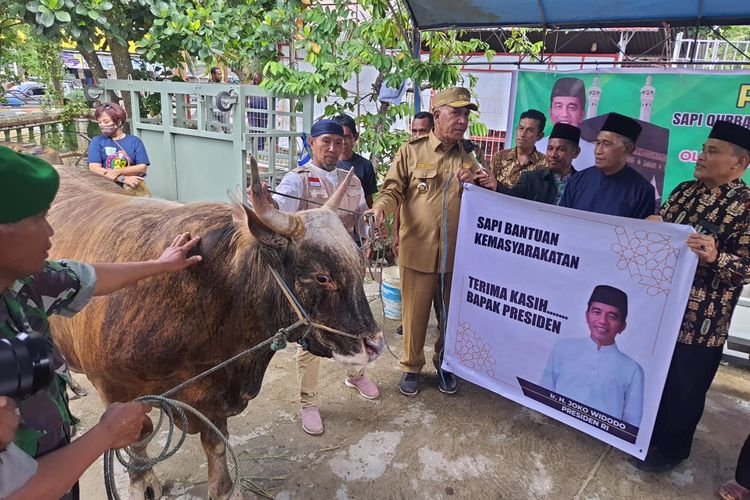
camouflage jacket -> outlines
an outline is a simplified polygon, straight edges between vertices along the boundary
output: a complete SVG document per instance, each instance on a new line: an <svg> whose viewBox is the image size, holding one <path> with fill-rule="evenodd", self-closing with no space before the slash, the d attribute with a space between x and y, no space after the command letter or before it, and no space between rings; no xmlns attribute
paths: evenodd
<svg viewBox="0 0 750 500"><path fill-rule="evenodd" d="M73 261L48 261L41 272L15 282L0 294L0 337L11 338L22 332L41 334L52 343L48 320L52 314L73 315L88 303L93 293L96 278L93 266ZM70 442L70 425L76 422L68 407L66 384L70 380L67 366L58 350L54 347L53 366L57 375L49 388L18 402L22 418L15 442L20 448L33 457L40 456Z"/></svg>

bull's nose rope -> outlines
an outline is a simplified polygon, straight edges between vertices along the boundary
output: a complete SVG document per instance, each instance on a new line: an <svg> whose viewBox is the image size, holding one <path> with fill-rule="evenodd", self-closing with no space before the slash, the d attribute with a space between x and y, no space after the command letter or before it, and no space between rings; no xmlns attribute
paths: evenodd
<svg viewBox="0 0 750 500"><path fill-rule="evenodd" d="M275 279L281 288L284 294L294 311L300 321L303 321L315 328L343 336L359 340L361 339L361 337L329 327L320 323L314 322L312 321L307 313L301 305L292 291L287 284L281 277L275 269L270 268L272 274ZM300 340L305 339L311 330L310 327Z"/></svg>
<svg viewBox="0 0 750 500"><path fill-rule="evenodd" d="M381 307L381 311L385 321L385 306L383 298L382 278L383 272L383 262L385 255L386 242L379 231L374 230L375 226L374 218L367 222L372 233L367 236L370 243L370 248L366 245L362 247L362 255L367 264L368 270L373 280L378 281L379 286L378 291ZM386 335L383 335L384 343L388 351L394 359L398 360L399 358L393 351L388 342ZM371 249L374 255L375 269L373 273L372 260L368 258L369 249ZM382 325L378 323L380 327L381 331L385 331Z"/></svg>
<svg viewBox="0 0 750 500"><path fill-rule="evenodd" d="M306 330L298 342L305 341L309 333L315 328L339 335L359 340L360 337L312 321L307 313L287 284L274 269L269 268L299 320L287 327L279 329L275 335L244 351L158 395L147 395L134 399L160 409L159 421L151 434L135 445L148 443L159 430L165 415L169 425L167 438L161 452L153 458L139 456L127 451L109 449L104 456L104 480L108 498L112 500L120 500L115 486L114 475L114 456L129 472L143 472L151 469L157 464L169 458L177 452L187 438L188 418L185 412L189 412L201 421L222 440L231 458L235 475L229 496L234 493L240 480L248 482L252 491L259 495L271 498L270 494L247 478L243 478L234 452L229 442L222 432L206 417L190 405L167 397L178 392L185 387L223 368L244 356L260 349L270 344L271 351L283 350L287 345L290 334L299 327L306 326ZM182 434L171 449L175 420L175 414L180 418Z"/></svg>

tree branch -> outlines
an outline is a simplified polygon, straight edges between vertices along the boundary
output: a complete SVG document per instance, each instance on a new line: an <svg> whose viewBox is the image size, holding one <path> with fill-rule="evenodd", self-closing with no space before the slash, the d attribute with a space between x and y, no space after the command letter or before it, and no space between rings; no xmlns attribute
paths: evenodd
<svg viewBox="0 0 750 500"><path fill-rule="evenodd" d="M398 28L401 33L404 40L406 44L410 54L414 55L414 47L412 43L411 37L407 36L407 34L402 22L402 16L400 15L400 11L397 13L390 0L384 0L395 19Z"/></svg>

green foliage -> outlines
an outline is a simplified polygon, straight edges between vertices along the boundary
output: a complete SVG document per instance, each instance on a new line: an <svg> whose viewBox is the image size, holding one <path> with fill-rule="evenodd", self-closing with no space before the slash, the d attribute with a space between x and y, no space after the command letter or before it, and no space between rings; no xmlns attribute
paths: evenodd
<svg viewBox="0 0 750 500"><path fill-rule="evenodd" d="M732 41L750 41L750 26L720 26L715 28L703 27L699 28L698 35L698 39L721 40L723 36L726 39ZM689 38L693 38L695 32L691 29L686 29L684 36L685 39Z"/></svg>
<svg viewBox="0 0 750 500"><path fill-rule="evenodd" d="M4 34L3 41L7 41L0 52L0 66L13 62L18 64L30 75L40 78L47 86L47 94L43 104L50 105L62 104L62 97L55 89L53 83L61 79L64 71L63 64L60 58L60 43L39 37L29 26L16 23ZM0 80L10 79L10 75L0 75Z"/></svg>
<svg viewBox="0 0 750 500"><path fill-rule="evenodd" d="M412 114L408 105L391 106L376 101L383 84L396 89L408 78L416 91L425 88L440 89L464 83L458 64L464 54L483 52L490 61L494 54L483 41L465 38L462 32L454 30L427 32L422 35L421 49L429 55L424 59L414 57L413 35L407 10L399 7L399 0L331 0L324 2L300 0L10 0L11 12L28 23L36 33L50 40L72 39L89 51L102 37L123 44L133 40L145 60L175 66L195 57L207 65L220 63L238 70L263 69L265 88L280 95L314 95L319 102L335 95L345 102L327 111L351 110L364 101L374 104L379 111L358 117L363 131L359 148L370 153L375 164L389 161L406 136L404 132L390 131L395 120ZM352 101L345 83L366 66L374 67L379 75L372 89ZM528 41L525 29L514 30L512 51L538 51L542 48ZM158 113L157 104L144 102L149 111ZM301 69L295 59L300 54L306 64ZM480 124L474 122L472 130L482 131Z"/></svg>
<svg viewBox="0 0 750 500"><path fill-rule="evenodd" d="M474 113L470 113L469 134L472 136L476 136L483 137L488 135L489 131L488 127L484 123L480 121L478 115Z"/></svg>
<svg viewBox="0 0 750 500"><path fill-rule="evenodd" d="M70 98L64 103L60 117L60 120L64 122L70 122L72 119L77 118L88 117L91 112L91 108L90 104L82 94L76 95Z"/></svg>
<svg viewBox="0 0 750 500"><path fill-rule="evenodd" d="M726 26L718 28L719 32L727 39L731 41L750 41L750 26Z"/></svg>
<svg viewBox="0 0 750 500"><path fill-rule="evenodd" d="M488 50L488 45L476 39L463 40L459 31L431 32L423 34L423 47L430 52L427 60L414 59L409 18L405 10L395 12L387 0L334 0L327 2L259 0L174 0L168 4L162 0L144 0L154 18L149 34L137 44L146 60L178 65L188 56L196 58L208 65L222 63L230 67L262 69L265 77L263 87L280 95L313 95L319 102L331 96L338 96L343 102L326 110L327 116L343 110L351 112L361 101L378 105L378 112L365 114L359 118L361 130L360 149L370 153L375 163L389 160L407 136L402 132L392 132L391 127L395 120L411 114L408 105L392 106L377 103L377 97L383 84L397 89L406 78L417 83L417 88L442 89L459 83L458 55ZM367 65L374 67L380 75L371 91L357 97L360 102L350 100L349 90L343 85ZM301 69L295 61L287 63L290 54L303 56L306 69ZM286 57L282 57L279 47L285 47ZM490 51L486 54L490 59L495 52Z"/></svg>
<svg viewBox="0 0 750 500"><path fill-rule="evenodd" d="M528 28L511 28L511 36L504 40L504 44L509 53L537 55L542 51L544 45L544 41L532 42L529 40L528 35L531 31L539 31Z"/></svg>
<svg viewBox="0 0 750 500"><path fill-rule="evenodd" d="M275 57L277 44L283 40L272 37L279 34L263 29L258 20L277 2L268 0L205 0L201 1L173 0L168 3L162 0L142 0L152 18L152 25L147 37L142 38L138 43L138 51L149 61L158 61L174 67L185 61L185 54L195 57L208 65L219 63L238 68L252 65L247 49L252 46L254 54L263 54L266 58Z"/></svg>
<svg viewBox="0 0 750 500"><path fill-rule="evenodd" d="M364 114L360 116L358 126L360 130L360 137L359 142L363 147L359 148L368 151L373 159L375 157L379 175L384 176L399 147L410 138L410 134L403 130L397 130L392 127L396 120L413 114L413 110L407 102L396 106L389 106L385 114L373 113Z"/></svg>

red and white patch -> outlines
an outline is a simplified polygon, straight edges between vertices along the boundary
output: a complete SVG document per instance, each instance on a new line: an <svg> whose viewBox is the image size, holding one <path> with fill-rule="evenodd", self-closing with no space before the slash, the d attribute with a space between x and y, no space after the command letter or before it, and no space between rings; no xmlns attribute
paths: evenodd
<svg viewBox="0 0 750 500"><path fill-rule="evenodd" d="M311 177L308 178L308 179L310 186L316 187L320 187L322 186L321 182L319 178Z"/></svg>

